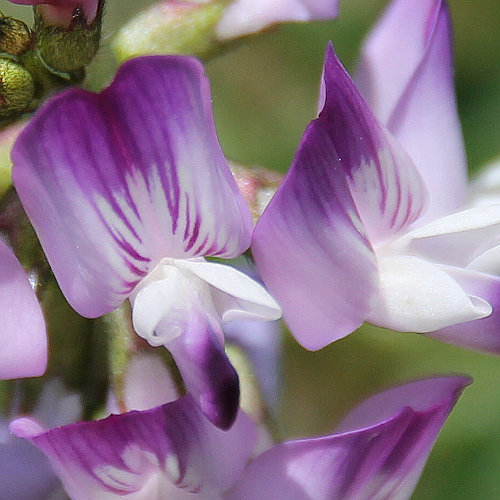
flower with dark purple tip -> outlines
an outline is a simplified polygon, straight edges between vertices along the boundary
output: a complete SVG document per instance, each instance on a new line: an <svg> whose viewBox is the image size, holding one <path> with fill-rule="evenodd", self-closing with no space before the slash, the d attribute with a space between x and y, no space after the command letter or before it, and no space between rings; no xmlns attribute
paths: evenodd
<svg viewBox="0 0 500 500"><path fill-rule="evenodd" d="M418 381L385 391L365 401L345 418L337 432L329 436L286 442L275 446L253 459L257 435L254 423L241 411L233 427L227 433L218 429L205 419L190 396L147 411L134 411L95 422L83 422L46 431L35 421L25 418L14 421L9 428L15 435L28 439L46 454L73 500L108 500L121 498L137 500L186 500L190 498L204 500L261 500L265 498L280 500L357 500L368 499L403 500L409 498L417 482L433 444L448 415L470 380L462 377L442 377Z"/></svg>
<svg viewBox="0 0 500 500"><path fill-rule="evenodd" d="M281 316L280 308L262 286L232 267L204 260L205 255L230 259L246 251L251 238L252 220L248 206L238 188L218 143L212 115L209 86L200 63L192 58L158 56L133 60L122 66L111 86L98 95L75 88L59 95L42 108L20 136L13 150L13 180L26 211L31 220L64 295L77 312L90 318L111 312L129 297L132 304L134 329L153 346L166 346L175 358L186 385L211 421L224 428L231 426L238 407L238 377L225 354L222 323L234 319L274 320Z"/></svg>
<svg viewBox="0 0 500 500"><path fill-rule="evenodd" d="M285 320L300 343L310 349L318 349L354 331L365 321L394 330L430 333L441 340L480 350L500 352L500 339L497 314L500 306L500 278L484 272L482 256L497 245L500 225L500 205L466 208L465 164L453 88L449 13L444 1L411 2L396 0L368 43L371 64L362 64L366 94L370 96L379 117L375 116L336 56L332 46L327 49L318 117L306 129L290 171L258 223L254 233L252 249L261 276L283 308ZM378 77L367 83L370 74Z"/></svg>

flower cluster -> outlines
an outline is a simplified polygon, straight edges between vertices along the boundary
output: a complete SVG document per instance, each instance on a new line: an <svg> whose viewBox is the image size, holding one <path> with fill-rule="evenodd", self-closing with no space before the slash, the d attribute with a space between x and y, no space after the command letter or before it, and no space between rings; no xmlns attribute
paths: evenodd
<svg viewBox="0 0 500 500"><path fill-rule="evenodd" d="M200 61L190 56L158 54L146 43L147 56L127 60L100 94L76 86L50 97L22 129L12 149L12 181L31 229L21 236L21 244L41 245L46 282L31 269L30 280L7 244L0 242L0 306L6 312L0 346L0 379L40 376L47 366L47 338L43 312L33 289L38 291L47 316L46 294L52 275L70 307L82 317L94 319L99 334L107 334L104 374L100 397L90 382L72 384L83 396L68 395L59 380L46 383L36 404L29 389L6 397L9 416L0 420L0 477L8 478L0 497L47 500L61 485L72 500L150 499L255 500L270 498L288 500L409 499L440 430L470 379L464 376L434 376L388 389L358 404L330 435L275 444L268 421L276 407L282 354L278 319L282 316L298 342L314 351L353 332L366 321L392 330L424 333L443 341L483 351L500 352L500 331L496 326L500 293L497 258L500 205L495 194L483 202L469 201L463 144L455 102L450 16L445 0L394 0L366 41L355 81L345 71L331 44L327 46L317 116L307 127L285 179L229 164L217 139L208 78ZM339 9L335 0L212 0L170 1L155 5L155 15L190 21L166 33L196 53L202 36L204 55L223 44L282 22L336 18ZM36 76L33 60L45 68L38 81L57 78L58 85L45 85L39 99L79 73L93 58L99 44L103 0L14 1L35 6L34 45L15 62ZM27 462L37 470L23 487L19 472ZM48 325L54 359L61 355ZM189 25L197 37L179 35ZM266 181L265 203L257 200Z"/></svg>

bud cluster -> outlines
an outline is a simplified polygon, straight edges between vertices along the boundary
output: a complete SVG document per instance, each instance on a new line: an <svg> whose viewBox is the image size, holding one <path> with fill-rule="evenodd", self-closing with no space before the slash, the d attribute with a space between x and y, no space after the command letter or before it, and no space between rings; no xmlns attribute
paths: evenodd
<svg viewBox="0 0 500 500"><path fill-rule="evenodd" d="M0 14L0 121L10 121L24 112L32 110L44 96L58 88L81 81L85 74L84 69L93 59L99 47L104 0L99 0L96 11L90 14L79 4L61 7L49 5L34 5L34 25L32 29L20 20ZM64 9L65 17L55 16L57 9Z"/></svg>

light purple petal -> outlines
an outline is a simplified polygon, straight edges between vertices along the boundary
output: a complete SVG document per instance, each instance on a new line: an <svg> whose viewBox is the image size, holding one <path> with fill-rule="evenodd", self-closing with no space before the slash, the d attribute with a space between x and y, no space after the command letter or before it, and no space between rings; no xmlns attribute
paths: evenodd
<svg viewBox="0 0 500 500"><path fill-rule="evenodd" d="M321 122L313 121L306 130L289 173L257 224L253 237L252 250L260 274L273 295L283 308L285 320L298 341L308 349L318 349L350 333L360 326L370 311L378 280L374 255L351 195L345 174L339 165L337 152Z"/></svg>
<svg viewBox="0 0 500 500"><path fill-rule="evenodd" d="M51 492L57 488L58 480L46 458L42 453L27 442L8 435L7 423L0 420L0 478L1 482L0 495L0 500L40 500L48 498Z"/></svg>
<svg viewBox="0 0 500 500"><path fill-rule="evenodd" d="M216 28L217 35L222 39L229 39L246 35L257 32L278 23L295 21L299 22L332 19L338 15L338 0L234 0L227 8Z"/></svg>
<svg viewBox="0 0 500 500"><path fill-rule="evenodd" d="M208 316L192 311L186 320L182 334L166 343L167 348L175 360L187 389L196 400L205 416L215 425L223 429L227 429L232 425L237 414L239 402L239 380L236 372L225 353L222 337L222 332L217 330L217 326L211 323ZM158 329L160 337L162 326L160 322Z"/></svg>
<svg viewBox="0 0 500 500"><path fill-rule="evenodd" d="M260 456L248 467L243 476L228 496L228 500L259 500L266 497L281 500L401 500L409 498L417 481L427 457L441 427L465 386L471 383L469 379L457 377L424 380L384 392L368 400L350 414L344 426L345 432L321 438L288 442L274 448Z"/></svg>
<svg viewBox="0 0 500 500"><path fill-rule="evenodd" d="M258 382L267 406L272 411L277 412L279 407L282 385L282 361L283 353L281 325L281 321L272 321L262 322L246 320L235 320L227 323L223 326L226 339L240 347L248 357L256 374Z"/></svg>
<svg viewBox="0 0 500 500"><path fill-rule="evenodd" d="M414 162L423 179L429 194L429 207L424 216L428 220L452 211L463 206L466 200L467 171L463 140L457 112L453 80L453 54L451 20L446 2L439 0L424 0L417 2L410 0L396 0L390 7L365 43L358 81L363 92L375 113L401 143Z"/></svg>
<svg viewBox="0 0 500 500"><path fill-rule="evenodd" d="M418 218L424 207L426 196L420 177L411 160L391 135L376 119L357 90L350 77L342 66L331 45L327 49L323 76L324 82L324 106L319 115L319 119L327 131L337 154L337 168L341 169L347 179L357 208L370 239L374 243L392 236L406 227Z"/></svg>
<svg viewBox="0 0 500 500"><path fill-rule="evenodd" d="M455 325L439 330L428 335L438 340L471 349L500 354L500 277L464 269L451 269L447 271L462 285L466 292L489 302L494 311L488 317Z"/></svg>
<svg viewBox="0 0 500 500"><path fill-rule="evenodd" d="M127 410L147 410L179 399L179 392L171 375L160 357L151 353L140 352L133 355L128 362L125 377L125 387L123 393L123 401Z"/></svg>
<svg viewBox="0 0 500 500"><path fill-rule="evenodd" d="M0 240L0 308L2 320L2 329L0 337L0 379L12 379L16 378L38 376L44 373L47 363L47 344L46 329L43 315L35 294L22 267L12 252L4 242Z"/></svg>
<svg viewBox="0 0 500 500"><path fill-rule="evenodd" d="M118 306L146 273L164 257L181 258L205 255L233 257L245 250L249 243L252 224L250 212L234 180L217 141L210 103L209 87L200 63L194 59L171 56L134 59L122 66L111 86L98 96L76 89L60 94L41 110L24 131L13 150L13 176L17 191L38 235L66 298L79 313L91 317L102 315Z"/></svg>
<svg viewBox="0 0 500 500"><path fill-rule="evenodd" d="M244 468L254 446L256 437L254 426L246 415L240 414L233 428L226 432L217 429L205 419L192 399L188 397L144 412L135 411L94 422L83 422L43 432L37 424L29 419L19 419L10 424L11 431L18 436L29 439L47 455L69 494L73 500L99 500L125 497L132 499L163 500L168 492L174 493L167 498L179 499L192 498L188 493L197 493L210 500L220 498L219 492L231 486Z"/></svg>
<svg viewBox="0 0 500 500"><path fill-rule="evenodd" d="M0 500L44 500L56 498L50 493L62 487L47 459L41 452L26 441L18 438L9 433L8 422L0 419ZM53 379L44 385L43 389L34 411L35 418L47 425L52 426L70 423L79 418L81 413L81 406L79 397L75 394L69 394L59 380Z"/></svg>

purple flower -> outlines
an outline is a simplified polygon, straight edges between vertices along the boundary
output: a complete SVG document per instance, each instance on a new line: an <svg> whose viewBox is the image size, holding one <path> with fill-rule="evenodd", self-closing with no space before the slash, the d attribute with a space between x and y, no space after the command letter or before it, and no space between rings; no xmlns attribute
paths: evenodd
<svg viewBox="0 0 500 500"><path fill-rule="evenodd" d="M97 95L75 88L56 97L38 113L19 138L12 152L14 183L43 247L63 293L77 312L90 318L111 312L129 297L133 307L134 329L153 346L165 345L175 358L186 385L211 421L224 428L231 425L238 407L238 376L224 353L222 322L238 319L275 320L282 312L263 287L232 267L204 260L204 256L231 258L240 255L249 245L252 228L251 214L236 184L217 141L210 103L209 86L200 63L194 59L173 56L136 59L124 65L109 88Z"/></svg>
<svg viewBox="0 0 500 500"><path fill-rule="evenodd" d="M30 440L47 455L72 500L110 500L114 498L186 500L191 497L206 500L261 500L266 497L281 500L354 500L383 498L387 500L409 498L440 429L464 388L471 380L460 377L440 377L415 382L388 390L365 401L344 419L336 433L329 436L286 442L261 453L248 464L252 458L257 436L254 423L241 411L233 427L227 432L221 431L206 420L190 396L147 411L134 411L95 422L83 422L46 431L36 422L27 418L17 419L9 428L16 435Z"/></svg>
<svg viewBox="0 0 500 500"><path fill-rule="evenodd" d="M338 60L331 46L327 49L319 116L307 128L287 177L257 224L252 246L258 269L264 281L283 307L285 319L301 344L310 349L318 349L352 332L365 321L399 331L430 332L441 340L477 349L500 352L497 308L500 304L500 279L483 271L481 256L498 245L500 205L466 209L466 175L460 131L456 113L452 77L450 21L446 4L441 1L410 2L398 0L392 6L368 42L362 67L364 88L378 115L377 119Z"/></svg>

